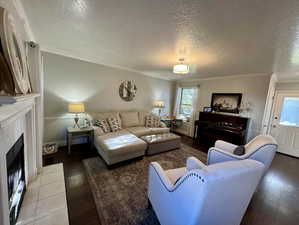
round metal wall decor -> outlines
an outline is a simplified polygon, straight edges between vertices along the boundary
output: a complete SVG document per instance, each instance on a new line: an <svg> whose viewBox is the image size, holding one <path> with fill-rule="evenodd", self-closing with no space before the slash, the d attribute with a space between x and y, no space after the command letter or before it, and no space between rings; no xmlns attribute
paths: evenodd
<svg viewBox="0 0 299 225"><path fill-rule="evenodd" d="M119 89L119 94L122 100L123 99L125 101L132 101L136 95L137 89L137 88L133 81L123 81L120 86Z"/></svg>
<svg viewBox="0 0 299 225"><path fill-rule="evenodd" d="M18 94L25 94L31 91L31 87L29 79L28 70L27 58L25 52L25 44L18 35L14 19L10 13L5 9L0 7L0 32L1 42L4 54L10 68L14 82L15 88L15 92Z"/></svg>

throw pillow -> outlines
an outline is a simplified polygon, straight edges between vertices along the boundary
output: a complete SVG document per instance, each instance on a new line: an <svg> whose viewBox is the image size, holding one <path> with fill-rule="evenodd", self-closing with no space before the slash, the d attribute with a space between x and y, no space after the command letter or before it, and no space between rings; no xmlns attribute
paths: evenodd
<svg viewBox="0 0 299 225"><path fill-rule="evenodd" d="M245 154L245 149L244 145L239 145L241 146L237 146L234 151L233 154L238 155L240 156Z"/></svg>
<svg viewBox="0 0 299 225"><path fill-rule="evenodd" d="M109 125L107 121L105 120L96 120L94 124L94 125L99 127L103 129L102 130L106 133L111 132L110 126Z"/></svg>
<svg viewBox="0 0 299 225"><path fill-rule="evenodd" d="M151 127L151 128L155 127L159 127L160 125L160 118L156 116L152 115L148 115L147 117L146 115L146 127Z"/></svg>
<svg viewBox="0 0 299 225"><path fill-rule="evenodd" d="M115 118L108 118L107 120L109 124L112 131L113 132L114 132L118 131L122 129L121 124L119 119Z"/></svg>
<svg viewBox="0 0 299 225"><path fill-rule="evenodd" d="M98 126L94 126L94 134L97 136L101 136L105 134L105 133L102 128Z"/></svg>

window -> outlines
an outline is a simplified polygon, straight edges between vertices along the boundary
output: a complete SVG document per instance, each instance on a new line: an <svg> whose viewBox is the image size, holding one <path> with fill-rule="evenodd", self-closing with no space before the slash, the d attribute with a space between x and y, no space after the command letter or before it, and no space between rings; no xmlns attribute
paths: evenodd
<svg viewBox="0 0 299 225"><path fill-rule="evenodd" d="M282 125L293 126L299 126L299 98L291 97L285 97L284 100L282 110L280 117L280 122L278 122Z"/></svg>
<svg viewBox="0 0 299 225"><path fill-rule="evenodd" d="M190 116L192 112L193 108L193 100L195 89L193 88L182 88L181 93L181 97L179 109L179 113L182 115L186 116Z"/></svg>

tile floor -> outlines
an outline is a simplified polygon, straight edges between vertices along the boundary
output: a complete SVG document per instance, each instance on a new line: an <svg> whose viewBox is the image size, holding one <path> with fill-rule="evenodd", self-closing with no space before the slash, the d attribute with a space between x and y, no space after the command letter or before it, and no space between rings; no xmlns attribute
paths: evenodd
<svg viewBox="0 0 299 225"><path fill-rule="evenodd" d="M61 163L44 167L41 174L40 174L35 181L29 184L26 191L18 220L17 225L67 225L69 224L67 203L66 198L66 192L65 185L63 168L63 164Z"/></svg>

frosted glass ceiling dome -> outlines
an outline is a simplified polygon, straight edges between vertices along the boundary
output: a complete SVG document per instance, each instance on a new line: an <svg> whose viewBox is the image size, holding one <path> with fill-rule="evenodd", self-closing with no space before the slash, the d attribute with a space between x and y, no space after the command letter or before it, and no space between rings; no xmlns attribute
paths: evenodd
<svg viewBox="0 0 299 225"><path fill-rule="evenodd" d="M173 73L178 74L188 74L189 72L189 65L188 65L184 63L184 59L179 59L180 63L175 65L174 65L173 69Z"/></svg>

